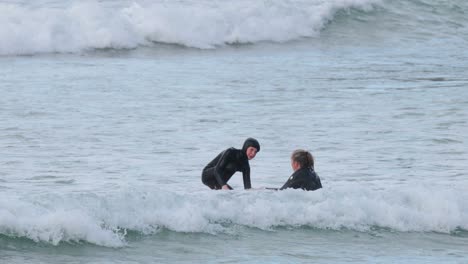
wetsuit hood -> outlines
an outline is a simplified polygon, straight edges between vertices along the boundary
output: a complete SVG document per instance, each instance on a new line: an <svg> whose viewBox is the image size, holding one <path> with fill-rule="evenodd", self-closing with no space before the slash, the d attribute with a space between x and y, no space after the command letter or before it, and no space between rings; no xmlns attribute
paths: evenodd
<svg viewBox="0 0 468 264"><path fill-rule="evenodd" d="M260 150L260 145L258 141L256 139L252 138L247 138L244 143L242 149L244 153L245 153L248 148L249 147L253 147L257 149L257 152L261 151Z"/></svg>

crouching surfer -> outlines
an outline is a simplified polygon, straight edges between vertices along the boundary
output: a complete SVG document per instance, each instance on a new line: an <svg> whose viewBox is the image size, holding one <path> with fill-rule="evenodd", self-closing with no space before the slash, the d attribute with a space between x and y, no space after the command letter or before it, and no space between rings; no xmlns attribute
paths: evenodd
<svg viewBox="0 0 468 264"><path fill-rule="evenodd" d="M260 150L259 142L253 138L247 138L244 143L242 149L228 148L215 157L211 162L207 164L202 173L202 182L211 189L217 190L219 189L228 190L232 190L232 187L227 184L227 183L234 173L238 171L242 172L243 178L244 189L249 189L251 188L249 160L253 159Z"/></svg>

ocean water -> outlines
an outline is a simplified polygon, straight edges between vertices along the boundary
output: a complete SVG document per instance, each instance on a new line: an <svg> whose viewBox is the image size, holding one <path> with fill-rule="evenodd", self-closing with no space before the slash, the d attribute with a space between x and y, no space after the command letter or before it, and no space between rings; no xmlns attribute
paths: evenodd
<svg viewBox="0 0 468 264"><path fill-rule="evenodd" d="M468 263L468 53L468 2L461 0L265 0L261 1L203 0L116 1L0 0L0 263L418 263ZM202 168L223 149L240 146L247 137L258 138L262 149L251 163L253 191L243 190L242 177L237 173L230 181L233 191L210 191L200 180ZM296 147L311 150L324 188L314 192L290 190L278 192L261 189L281 186L292 172L288 158Z"/></svg>

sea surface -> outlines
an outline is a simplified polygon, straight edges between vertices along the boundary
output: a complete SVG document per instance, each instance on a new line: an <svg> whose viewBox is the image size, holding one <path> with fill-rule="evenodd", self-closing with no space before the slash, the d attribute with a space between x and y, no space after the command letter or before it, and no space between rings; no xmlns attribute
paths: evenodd
<svg viewBox="0 0 468 264"><path fill-rule="evenodd" d="M0 0L0 263L323 263L468 263L468 2L464 0L183 0L86 1L68 0ZM201 183L201 169L220 152L229 147L240 148L247 137L257 138L262 149L250 163L253 190L243 190L242 175L236 173L229 183L234 191L211 191ZM312 151L324 189L312 192L298 190L270 191L263 187L280 187L291 174L290 153L298 147Z"/></svg>

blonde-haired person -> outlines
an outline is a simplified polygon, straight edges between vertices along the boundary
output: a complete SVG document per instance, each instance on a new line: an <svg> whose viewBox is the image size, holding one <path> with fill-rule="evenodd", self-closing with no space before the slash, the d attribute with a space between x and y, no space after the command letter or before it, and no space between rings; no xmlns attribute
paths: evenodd
<svg viewBox="0 0 468 264"><path fill-rule="evenodd" d="M311 191L316 190L322 188L322 185L319 176L315 173L314 168L314 159L310 152L301 149L297 149L292 153L291 158L291 165L294 171L287 181L279 190L283 190L289 188L298 189L300 188L304 190Z"/></svg>

